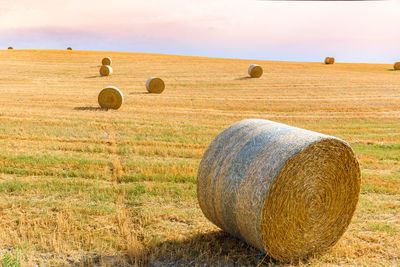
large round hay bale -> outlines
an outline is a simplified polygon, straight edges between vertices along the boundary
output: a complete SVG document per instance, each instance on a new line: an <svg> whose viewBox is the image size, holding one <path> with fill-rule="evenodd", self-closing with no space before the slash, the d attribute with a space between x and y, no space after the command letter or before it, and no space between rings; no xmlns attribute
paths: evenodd
<svg viewBox="0 0 400 267"><path fill-rule="evenodd" d="M71 47L67 47L67 50L72 50L72 48Z"/></svg>
<svg viewBox="0 0 400 267"><path fill-rule="evenodd" d="M326 57L325 60L325 64L334 64L335 60L333 57Z"/></svg>
<svg viewBox="0 0 400 267"><path fill-rule="evenodd" d="M396 62L394 65L394 70L400 70L400 62Z"/></svg>
<svg viewBox="0 0 400 267"><path fill-rule="evenodd" d="M165 88L165 84L163 80L159 78L155 77L151 77L153 78L149 78L146 83L146 88L149 93L155 93L159 94L163 92Z"/></svg>
<svg viewBox="0 0 400 267"><path fill-rule="evenodd" d="M263 70L261 66L256 64L254 64L250 66L248 70L248 74L253 78L260 78L262 75L263 74Z"/></svg>
<svg viewBox="0 0 400 267"><path fill-rule="evenodd" d="M112 63L112 59L110 57L106 57L102 59L102 65L111 65Z"/></svg>
<svg viewBox="0 0 400 267"><path fill-rule="evenodd" d="M120 108L123 102L124 98L122 92L117 88L113 86L108 86L101 91L98 96L98 102L101 108L112 109L116 109Z"/></svg>
<svg viewBox="0 0 400 267"><path fill-rule="evenodd" d="M107 76L112 75L113 71L112 67L108 65L103 65L101 66L99 71L101 76Z"/></svg>
<svg viewBox="0 0 400 267"><path fill-rule="evenodd" d="M360 190L360 170L358 161L352 149L343 141L334 137L266 120L256 119L249 119L237 122L217 136L208 148L203 157L198 171L197 190L200 207L207 218L219 227L280 261L294 261L327 250L337 242L348 226L356 208Z"/></svg>
<svg viewBox="0 0 400 267"><path fill-rule="evenodd" d="M9 48L8 46L8 50L13 50L14 48L10 46Z"/></svg>

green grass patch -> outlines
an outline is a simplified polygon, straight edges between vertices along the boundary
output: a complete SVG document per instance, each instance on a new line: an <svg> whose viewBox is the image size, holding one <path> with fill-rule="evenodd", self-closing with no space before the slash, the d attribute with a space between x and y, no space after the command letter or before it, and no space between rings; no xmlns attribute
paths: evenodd
<svg viewBox="0 0 400 267"><path fill-rule="evenodd" d="M13 256L8 252L5 253L0 259L0 267L20 267L21 265L19 257L19 250L17 246L15 249L14 256Z"/></svg>
<svg viewBox="0 0 400 267"><path fill-rule="evenodd" d="M388 188L386 187L374 184L362 184L361 189L361 193L372 193L385 194L389 194L390 192Z"/></svg>
<svg viewBox="0 0 400 267"><path fill-rule="evenodd" d="M17 176L48 176L64 178L79 178L94 179L107 180L111 177L110 173L106 172L102 172L83 168L81 169L66 169L58 168L60 169L48 168L32 168L28 166L24 167L18 167L0 166L0 173L16 175Z"/></svg>
<svg viewBox="0 0 400 267"><path fill-rule="evenodd" d="M0 183L0 192L4 192L9 194L11 195L27 189L31 186L29 185L31 184L24 182L19 181L15 179L13 180L12 180Z"/></svg>
<svg viewBox="0 0 400 267"><path fill-rule="evenodd" d="M380 232L387 233L391 235L397 234L396 233L396 231L393 225L389 223L385 222L376 222L371 225L371 230L375 232Z"/></svg>
<svg viewBox="0 0 400 267"><path fill-rule="evenodd" d="M26 154L12 155L8 155L0 152L0 159L6 161L10 163L15 163L31 165L39 165L37 164L46 165L55 165L59 164L68 165L78 165L82 166L93 165L99 165L104 166L109 163L105 160L95 160L83 158L74 157L66 156L62 156L50 154L36 154L32 155Z"/></svg>
<svg viewBox="0 0 400 267"><path fill-rule="evenodd" d="M355 150L357 154L362 154L375 157L376 158L380 160L391 160L400 161L400 144L371 144L359 143L352 146L354 150Z"/></svg>

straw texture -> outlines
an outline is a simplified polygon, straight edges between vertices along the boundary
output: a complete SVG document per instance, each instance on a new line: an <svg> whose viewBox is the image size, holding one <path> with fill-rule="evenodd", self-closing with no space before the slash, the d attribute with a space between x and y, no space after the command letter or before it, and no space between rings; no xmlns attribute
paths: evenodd
<svg viewBox="0 0 400 267"><path fill-rule="evenodd" d="M121 91L117 88L113 86L108 86L101 91L98 96L98 102L100 106L100 107L108 109L119 109L123 103L124 97Z"/></svg>
<svg viewBox="0 0 400 267"><path fill-rule="evenodd" d="M70 47L68 47L67 50L72 50L72 48Z"/></svg>
<svg viewBox="0 0 400 267"><path fill-rule="evenodd" d="M110 57L106 57L102 59L102 65L111 65L112 63L112 59Z"/></svg>
<svg viewBox="0 0 400 267"><path fill-rule="evenodd" d="M400 70L400 62L396 62L394 65L394 70Z"/></svg>
<svg viewBox="0 0 400 267"><path fill-rule="evenodd" d="M325 60L325 64L334 64L335 60L333 57L326 57Z"/></svg>
<svg viewBox="0 0 400 267"><path fill-rule="evenodd" d="M7 48L10 50L14 49L14 48L10 46L10 47Z"/></svg>
<svg viewBox="0 0 400 267"><path fill-rule="evenodd" d="M101 66L99 71L101 76L107 76L112 75L113 71L112 67L108 65L103 65Z"/></svg>
<svg viewBox="0 0 400 267"><path fill-rule="evenodd" d="M248 74L253 78L260 78L262 75L263 74L263 70L261 66L256 64L254 64L250 66L248 70Z"/></svg>
<svg viewBox="0 0 400 267"><path fill-rule="evenodd" d="M155 93L159 94L163 92L165 88L165 84L162 79L156 77L152 77L148 79L146 83L146 88L149 93Z"/></svg>
<svg viewBox="0 0 400 267"><path fill-rule="evenodd" d="M275 259L282 261L292 261L325 251L336 243L349 225L357 204L360 190L360 171L357 159L352 149L342 140L329 136L270 121L257 119L249 119L237 122L217 136L208 148L203 157L199 169L197 183L197 190L200 207L207 218L219 227L251 245L265 252Z"/></svg>

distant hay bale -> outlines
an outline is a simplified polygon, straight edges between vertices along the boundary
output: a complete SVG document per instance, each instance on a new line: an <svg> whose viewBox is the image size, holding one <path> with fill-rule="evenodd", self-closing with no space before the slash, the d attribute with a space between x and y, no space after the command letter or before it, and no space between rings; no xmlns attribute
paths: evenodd
<svg viewBox="0 0 400 267"><path fill-rule="evenodd" d="M70 47L68 47L67 50L72 50L72 48Z"/></svg>
<svg viewBox="0 0 400 267"><path fill-rule="evenodd" d="M13 50L14 48L10 46L11 47L8 47L9 50Z"/></svg>
<svg viewBox="0 0 400 267"><path fill-rule="evenodd" d="M334 64L335 60L333 57L326 57L325 60L325 64Z"/></svg>
<svg viewBox="0 0 400 267"><path fill-rule="evenodd" d="M396 62L394 65L394 70L400 70L400 62Z"/></svg>
<svg viewBox="0 0 400 267"><path fill-rule="evenodd" d="M163 80L159 78L155 77L152 77L148 79L146 83L146 88L149 93L154 93L159 94L163 92L165 88L165 84Z"/></svg>
<svg viewBox="0 0 400 267"><path fill-rule="evenodd" d="M360 170L358 161L352 149L343 141L334 137L266 120L256 119L238 121L218 135L208 148L203 157L198 171L197 186L198 201L203 212L209 220L224 230L280 261L295 261L313 254L325 251L334 245L346 230L356 209L360 190Z"/></svg>
<svg viewBox="0 0 400 267"><path fill-rule="evenodd" d="M112 59L110 57L106 57L102 59L102 65L111 65L112 63Z"/></svg>
<svg viewBox="0 0 400 267"><path fill-rule="evenodd" d="M248 74L253 78L260 78L262 75L263 74L263 70L261 66L256 64L254 64L250 66L248 70Z"/></svg>
<svg viewBox="0 0 400 267"><path fill-rule="evenodd" d="M122 92L117 88L113 86L108 86L101 91L98 96L98 102L101 108L112 109L119 109L121 106L123 102L124 98Z"/></svg>
<svg viewBox="0 0 400 267"><path fill-rule="evenodd" d="M103 65L101 66L99 71L101 76L107 76L112 75L113 71L112 67L107 65Z"/></svg>

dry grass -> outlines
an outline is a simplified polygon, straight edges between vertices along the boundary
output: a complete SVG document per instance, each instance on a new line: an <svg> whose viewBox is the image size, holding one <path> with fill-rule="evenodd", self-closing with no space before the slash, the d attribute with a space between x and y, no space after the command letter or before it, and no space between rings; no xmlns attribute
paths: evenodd
<svg viewBox="0 0 400 267"><path fill-rule="evenodd" d="M357 211L348 231L331 251L302 263L315 266L330 265L400 265L400 75L389 65L336 63L327 69L322 63L258 62L268 74L268 79L247 79L242 72L254 61L124 53L107 53L115 60L113 76L102 78L98 75L98 60L105 52L16 50L12 53L2 50L0 58L6 72L0 77L0 147L0 256L9 251L13 254L17 245L23 265L43 263L50 265L76 264L81 265L110 265L116 263L123 265L189 265L206 263L210 265L237 264L247 265L268 264L269 260L254 249L222 232L206 220L198 207L195 184L198 165L206 148L218 133L234 122L246 118L264 118L336 136L349 142L359 156L362 169L362 191ZM125 96L124 105L118 110L101 110L96 102L99 89L112 84L121 89ZM162 77L169 89L160 95L147 94L144 84L151 75Z"/></svg>

